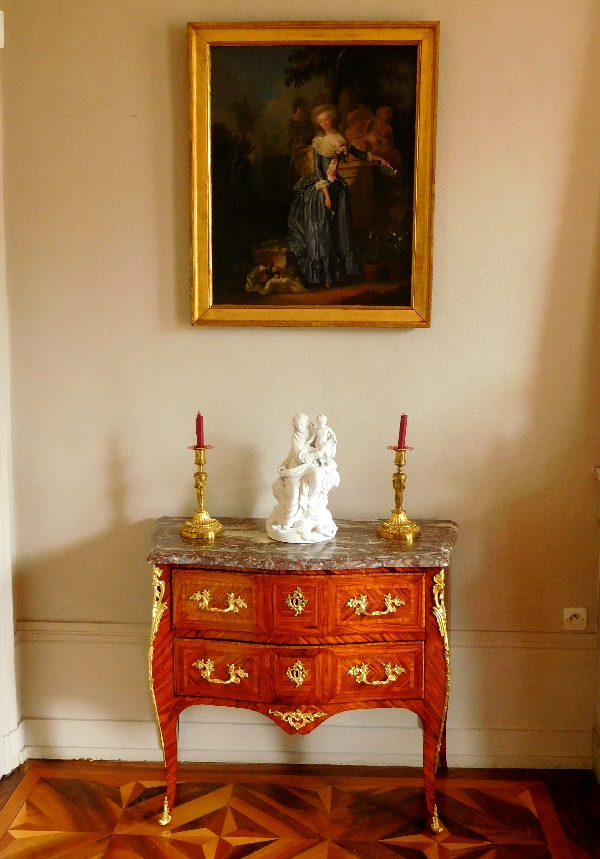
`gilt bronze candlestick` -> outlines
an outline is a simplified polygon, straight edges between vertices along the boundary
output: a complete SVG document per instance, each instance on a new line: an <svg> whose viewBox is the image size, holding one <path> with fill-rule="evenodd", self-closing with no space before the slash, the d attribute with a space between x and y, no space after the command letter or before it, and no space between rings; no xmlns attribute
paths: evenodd
<svg viewBox="0 0 600 859"><path fill-rule="evenodd" d="M195 462L198 468L195 474L195 486L197 493L198 506L192 518L186 521L180 529L180 536L193 539L213 540L223 532L223 526L218 520L211 518L204 506L207 476L203 469L206 459L206 449L212 449L213 445L204 445L191 447L195 452Z"/></svg>
<svg viewBox="0 0 600 859"><path fill-rule="evenodd" d="M393 476L393 484L395 495L395 508L392 512L391 518L382 522L377 529L377 534L381 537L388 539L400 539L411 540L420 533L420 526L408 518L405 512L402 508L406 477L403 471L406 459L406 451L413 449L409 447L389 446L388 449L395 451L395 458L396 472Z"/></svg>

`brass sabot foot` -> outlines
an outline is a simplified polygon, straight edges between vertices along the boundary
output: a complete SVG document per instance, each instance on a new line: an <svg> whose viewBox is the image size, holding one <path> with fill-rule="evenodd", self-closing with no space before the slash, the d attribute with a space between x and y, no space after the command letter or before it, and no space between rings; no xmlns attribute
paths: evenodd
<svg viewBox="0 0 600 859"><path fill-rule="evenodd" d="M167 797L164 798L163 810L161 814L158 819L159 825L166 826L171 820L171 816L169 812L169 809Z"/></svg>
<svg viewBox="0 0 600 859"><path fill-rule="evenodd" d="M431 829L435 834L439 834L443 832L444 828L440 822L438 817L437 806L435 805L432 819L431 824Z"/></svg>

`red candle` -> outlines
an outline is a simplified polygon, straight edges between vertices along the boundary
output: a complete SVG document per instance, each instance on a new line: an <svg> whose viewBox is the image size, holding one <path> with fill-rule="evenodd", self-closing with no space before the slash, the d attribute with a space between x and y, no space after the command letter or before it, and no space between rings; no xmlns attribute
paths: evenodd
<svg viewBox="0 0 600 859"><path fill-rule="evenodd" d="M398 441L398 448L402 448L406 447L406 437L407 421L407 417L406 413L401 415L400 423Z"/></svg>
<svg viewBox="0 0 600 859"><path fill-rule="evenodd" d="M198 412L196 420L196 447L204 447L204 436L203 415Z"/></svg>

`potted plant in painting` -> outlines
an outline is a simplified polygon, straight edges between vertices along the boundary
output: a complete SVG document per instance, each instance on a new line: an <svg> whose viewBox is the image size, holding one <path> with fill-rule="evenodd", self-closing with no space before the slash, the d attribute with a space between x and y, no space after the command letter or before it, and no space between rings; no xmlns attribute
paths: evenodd
<svg viewBox="0 0 600 859"><path fill-rule="evenodd" d="M393 230L389 230L386 235L383 244L383 259L385 264L388 280L396 282L401 280L404 266L402 261L405 254L406 243L405 239L406 237L399 232Z"/></svg>
<svg viewBox="0 0 600 859"><path fill-rule="evenodd" d="M383 258L379 241L374 237L372 232L369 232L369 239L367 244L363 251L362 258L367 282L373 283L378 281L381 276L383 265Z"/></svg>

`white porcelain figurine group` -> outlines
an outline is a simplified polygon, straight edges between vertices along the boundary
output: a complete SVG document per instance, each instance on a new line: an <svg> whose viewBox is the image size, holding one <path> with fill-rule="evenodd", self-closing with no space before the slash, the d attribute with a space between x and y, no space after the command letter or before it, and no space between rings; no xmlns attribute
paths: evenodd
<svg viewBox="0 0 600 859"><path fill-rule="evenodd" d="M339 476L335 459L337 439L332 429L327 426L327 416L317 415L316 428L306 414L297 414L293 420L294 431L289 455L278 469L278 476L272 487L277 503L266 522L267 534L274 540L289 543L312 543L326 541L335 536L337 528L327 507L329 490L339 485Z"/></svg>

